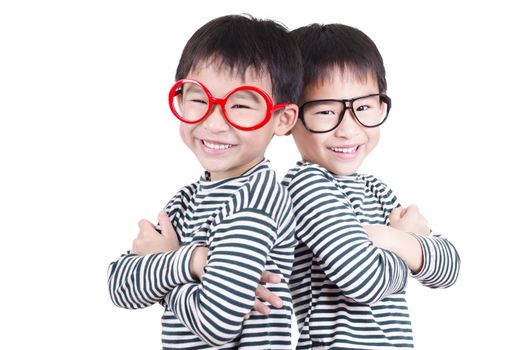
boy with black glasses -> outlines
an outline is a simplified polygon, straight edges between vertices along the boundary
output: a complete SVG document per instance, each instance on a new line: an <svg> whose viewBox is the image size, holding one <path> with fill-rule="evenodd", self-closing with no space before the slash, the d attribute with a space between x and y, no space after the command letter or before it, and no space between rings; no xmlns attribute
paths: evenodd
<svg viewBox="0 0 528 350"><path fill-rule="evenodd" d="M300 46L304 67L304 84L299 103L299 119L292 132L303 161L289 171L283 182L290 192L296 219L296 235L299 240L290 284L300 334L297 349L389 349L413 346L412 330L405 297L405 290L408 272L424 285L433 288L447 288L456 281L459 270L459 257L455 248L448 240L430 232L427 222L415 206L402 208L393 192L376 177L357 173L359 166L377 144L380 136L380 127L389 115L391 100L386 94L385 71L381 55L372 41L359 30L341 24L323 25L314 24L290 32Z"/></svg>
<svg viewBox="0 0 528 350"><path fill-rule="evenodd" d="M298 108L294 103L300 91L302 74L300 53L286 29L275 22L243 16L226 16L215 19L201 27L186 44L176 74L176 82L169 94L170 109L181 122L180 135L185 144L190 148L206 171L199 181L182 188L159 215L161 234L146 220L139 221L140 232L133 245L133 250L110 265L108 282L111 298L117 306L134 309L162 302L166 311L162 318L162 342L164 348L201 349L214 347L244 349L291 349L291 328L292 304L288 286L296 243L294 236L295 223L288 194L279 183L263 155L273 135L285 135L296 123ZM269 307L254 299L260 288L263 300L271 301ZM258 284L262 276L274 284L265 289Z"/></svg>

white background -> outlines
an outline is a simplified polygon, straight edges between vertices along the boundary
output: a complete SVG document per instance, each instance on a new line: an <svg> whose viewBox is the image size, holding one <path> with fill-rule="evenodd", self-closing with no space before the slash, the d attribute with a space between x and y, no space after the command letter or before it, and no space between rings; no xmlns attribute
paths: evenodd
<svg viewBox="0 0 528 350"><path fill-rule="evenodd" d="M137 311L121 310L111 304L106 287L106 267L132 244L139 218L156 219L156 214L180 187L198 179L202 169L178 137L178 122L170 113L166 100L182 48L192 33L209 20L220 15L245 13L281 21L291 29L314 22L339 22L360 28L376 42L386 62L389 91L395 103L378 147L360 170L373 173L391 185L404 204L417 203L435 231L445 233L458 247L463 262L459 282L449 290L427 290L410 281L408 296L417 349L480 349L517 348L525 341L526 325L526 175L526 141L527 93L526 12L513 2L424 3L420 2L330 1L304 2L268 1L252 2L138 1L22 1L0 4L0 210L1 238L0 271L1 328L0 349L160 349L160 306ZM299 158L290 138L275 139L267 154L280 177Z"/></svg>

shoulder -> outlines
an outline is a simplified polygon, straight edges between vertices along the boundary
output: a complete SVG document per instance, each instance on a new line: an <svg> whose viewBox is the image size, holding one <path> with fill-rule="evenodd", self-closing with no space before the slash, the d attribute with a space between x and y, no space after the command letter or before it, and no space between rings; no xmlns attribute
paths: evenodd
<svg viewBox="0 0 528 350"><path fill-rule="evenodd" d="M359 174L358 176L362 179L366 186L374 188L389 188L387 184L384 181L373 175L367 174Z"/></svg>
<svg viewBox="0 0 528 350"><path fill-rule="evenodd" d="M247 179L247 183L245 185L251 196L253 205L260 207L261 205L272 206L274 202L278 204L288 198L287 191L278 181L275 171L269 168L267 168L252 175Z"/></svg>
<svg viewBox="0 0 528 350"><path fill-rule="evenodd" d="M218 215L215 215L214 220L218 233L218 228L222 228L221 231L227 226L231 232L235 229L239 230L239 234L251 232L251 234L260 233L273 238L271 240L277 239L278 214L276 208L284 206L285 199L289 198L286 191L277 181L274 171L270 169L263 169L245 177L235 184L236 188L225 200L223 204L219 207Z"/></svg>
<svg viewBox="0 0 528 350"><path fill-rule="evenodd" d="M380 199L391 202L396 202L397 200L395 195L391 188L382 180L375 176L371 175L361 174L362 179L366 190L372 193L373 196Z"/></svg>
<svg viewBox="0 0 528 350"><path fill-rule="evenodd" d="M251 173L243 176L230 183L231 191L229 196L225 197L225 208L229 214L245 210L252 210L261 211L265 213L271 212L273 207L285 201L288 196L286 191L278 182L275 172L266 164L262 164L258 168L254 169Z"/></svg>
<svg viewBox="0 0 528 350"><path fill-rule="evenodd" d="M267 166L261 166L259 169L243 179L243 180L239 185L239 191L245 191L249 190L253 194L264 191L268 191L274 188L279 186L276 174L272 169Z"/></svg>
<svg viewBox="0 0 528 350"><path fill-rule="evenodd" d="M329 200L330 201L344 197L344 193L334 175L320 165L306 162L307 163L300 163L294 168L289 171L281 184L286 187L293 202L294 208L301 203L313 202L312 203Z"/></svg>
<svg viewBox="0 0 528 350"><path fill-rule="evenodd" d="M332 182L334 177L330 172L323 167L317 164L309 162L298 162L297 165L289 170L282 181L281 184L289 189L305 181L317 179L324 182Z"/></svg>
<svg viewBox="0 0 528 350"><path fill-rule="evenodd" d="M195 182L181 188L169 201L165 207L170 211L174 207L186 206L186 205L196 193L198 186L198 182Z"/></svg>
<svg viewBox="0 0 528 350"><path fill-rule="evenodd" d="M266 165L267 166L262 166L257 170L259 171L254 171L251 175L247 176L247 182L252 184L265 183L270 183L277 182L276 174L275 171L268 166Z"/></svg>

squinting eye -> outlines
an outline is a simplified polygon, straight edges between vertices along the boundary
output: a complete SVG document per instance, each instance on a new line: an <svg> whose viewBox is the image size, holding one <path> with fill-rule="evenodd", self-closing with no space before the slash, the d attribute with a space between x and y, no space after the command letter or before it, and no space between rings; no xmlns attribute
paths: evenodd
<svg viewBox="0 0 528 350"><path fill-rule="evenodd" d="M208 102L204 100L198 99L191 99L190 102L202 104L207 104Z"/></svg>
<svg viewBox="0 0 528 350"><path fill-rule="evenodd" d="M246 105L236 104L234 105L232 105L231 108L234 109L250 109L252 108Z"/></svg>
<svg viewBox="0 0 528 350"><path fill-rule="evenodd" d="M334 111L330 110L322 110L324 111L319 111L314 113L314 114L327 115L334 115L335 113Z"/></svg>

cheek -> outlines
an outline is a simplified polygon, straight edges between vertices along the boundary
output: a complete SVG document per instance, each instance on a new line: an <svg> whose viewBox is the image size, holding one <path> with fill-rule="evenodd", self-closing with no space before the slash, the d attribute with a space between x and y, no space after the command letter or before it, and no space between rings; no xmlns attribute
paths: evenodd
<svg viewBox="0 0 528 350"><path fill-rule="evenodd" d="M236 137L240 143L250 148L253 153L259 153L264 152L273 136L273 129L267 128L263 128L257 130L253 132L239 131L235 131Z"/></svg>
<svg viewBox="0 0 528 350"><path fill-rule="evenodd" d="M315 155L317 155L322 147L324 147L324 134L319 134L311 133L302 129L298 129L293 131L293 136L298 149L301 154L306 160L315 161ZM300 127L304 128L303 126Z"/></svg>
<svg viewBox="0 0 528 350"><path fill-rule="evenodd" d="M380 131L379 126L378 128L370 129L367 131L368 141L368 151L370 151L375 148L379 141L380 137Z"/></svg>
<svg viewBox="0 0 528 350"><path fill-rule="evenodd" d="M180 123L180 126L179 131L181 139L183 140L186 145L189 145L192 139L192 125L187 124L183 123Z"/></svg>

